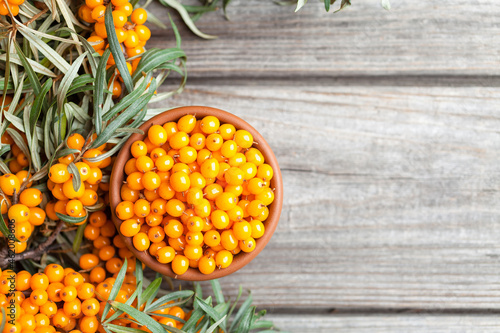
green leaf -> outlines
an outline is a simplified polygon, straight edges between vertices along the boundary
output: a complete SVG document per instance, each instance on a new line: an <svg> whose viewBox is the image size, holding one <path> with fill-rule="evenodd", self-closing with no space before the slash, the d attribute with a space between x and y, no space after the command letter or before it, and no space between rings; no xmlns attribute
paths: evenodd
<svg viewBox="0 0 500 333"><path fill-rule="evenodd" d="M2 314L0 326L0 331L3 332L5 326L6 320L6 314L5 309L3 306L1 309L1 314Z"/></svg>
<svg viewBox="0 0 500 333"><path fill-rule="evenodd" d="M381 0L381 6L386 10L391 10L391 7L390 0Z"/></svg>
<svg viewBox="0 0 500 333"><path fill-rule="evenodd" d="M200 309L198 308L193 311L189 319L183 326L183 330L186 330L184 331L189 332L194 331L194 330L196 327L198 320L204 316L204 312Z"/></svg>
<svg viewBox="0 0 500 333"><path fill-rule="evenodd" d="M30 160L29 162L31 163L30 155L31 155L29 150L25 142L21 136L18 132L11 128L7 128L8 133L14 141L16 145L20 148L24 155Z"/></svg>
<svg viewBox="0 0 500 333"><path fill-rule="evenodd" d="M226 314L225 316L220 319L220 320L216 322L207 329L206 333L213 333L215 329L221 325L227 317Z"/></svg>
<svg viewBox="0 0 500 333"><path fill-rule="evenodd" d="M223 0L223 11L226 18L227 19L229 19L227 13L226 8L227 10L227 6L231 3L232 0Z"/></svg>
<svg viewBox="0 0 500 333"><path fill-rule="evenodd" d="M67 223L73 224L80 223L86 220L87 219L87 215L86 215L82 217L72 217L68 215L63 214L56 212L56 215L63 221Z"/></svg>
<svg viewBox="0 0 500 333"><path fill-rule="evenodd" d="M126 88L129 93L133 91L133 84L131 76L126 65L125 57L124 56L119 42L117 38L114 24L112 14L112 4L110 3L107 7L105 13L105 24L109 46L113 55L116 65L119 71L124 83Z"/></svg>
<svg viewBox="0 0 500 333"><path fill-rule="evenodd" d="M125 258L122 266L116 278L116 279L109 296L108 301L105 306L101 318L106 318L108 314L110 309L110 305L109 301L114 301L123 283L125 277L127 265L127 259ZM138 318L132 315L132 317L138 319ZM119 304L121 304L117 302L113 302Z"/></svg>
<svg viewBox="0 0 500 333"><path fill-rule="evenodd" d="M10 151L11 149L10 145L4 144L6 145L2 145L2 147L0 149L0 156L1 156Z"/></svg>
<svg viewBox="0 0 500 333"><path fill-rule="evenodd" d="M181 291L178 291L170 293L161 297L148 306L145 307L144 312L153 312L176 305L170 304L165 304L176 299L184 299L179 303L184 303L188 301L194 294L194 292L190 290L185 290Z"/></svg>
<svg viewBox="0 0 500 333"><path fill-rule="evenodd" d="M210 281L212 286L212 288L217 304L221 304L226 302L225 301L221 288L219 281L216 279Z"/></svg>
<svg viewBox="0 0 500 333"><path fill-rule="evenodd" d="M170 48L172 49L158 50L151 49L149 53L145 52L138 65L133 75L132 79L135 83L143 75L142 72L148 73L152 70L167 62L180 58L185 58L186 56L185 52L178 48ZM154 50L156 52L150 52Z"/></svg>
<svg viewBox="0 0 500 333"><path fill-rule="evenodd" d="M92 73L97 73L97 62L94 57L93 55L95 52L95 51L88 41L82 36L80 35L78 35L78 37L84 48L88 53L88 57Z"/></svg>
<svg viewBox="0 0 500 333"><path fill-rule="evenodd" d="M137 329L129 327L122 326L111 324L106 324L105 327L109 328L112 332L121 333L143 333L146 331L139 329Z"/></svg>
<svg viewBox="0 0 500 333"><path fill-rule="evenodd" d="M222 317L221 314L216 311L210 306L201 299L197 297L195 299L195 303L197 303L200 308L209 316L215 321L219 321L221 318Z"/></svg>
<svg viewBox="0 0 500 333"><path fill-rule="evenodd" d="M80 249L83 238L84 231L86 226L87 226L87 222L83 223L85 224L79 225L74 238L73 247L72 245L73 253L76 254L77 254Z"/></svg>
<svg viewBox="0 0 500 333"><path fill-rule="evenodd" d="M107 48L103 54L100 60L97 71L95 81L93 100L94 112L94 124L96 133L100 134L102 125L102 105L104 101L104 89L107 89L106 78L106 65L111 52L110 48Z"/></svg>
<svg viewBox="0 0 500 333"><path fill-rule="evenodd" d="M33 69L27 60L27 59L22 51L16 41L16 43L14 43L16 50L17 53L19 57L28 76L29 81L32 85L35 95L39 94L42 88L38 78L35 73Z"/></svg>
<svg viewBox="0 0 500 333"><path fill-rule="evenodd" d="M149 285L144 291L141 296L142 300L140 305L138 302L139 307L140 306L146 302L146 304L151 304L157 294L162 282L162 278L158 278L149 284Z"/></svg>
<svg viewBox="0 0 500 333"><path fill-rule="evenodd" d="M297 5L295 11L295 12L299 11L307 2L309 0L299 0L297 1Z"/></svg>
<svg viewBox="0 0 500 333"><path fill-rule="evenodd" d="M264 320L253 322L250 328L251 330L260 329L269 329L274 327L274 323L272 321Z"/></svg>
<svg viewBox="0 0 500 333"><path fill-rule="evenodd" d="M239 324L237 328L237 332L242 333L249 333L253 316L255 312L256 307L252 306L245 311L242 316Z"/></svg>
<svg viewBox="0 0 500 333"><path fill-rule="evenodd" d="M41 90L39 94L36 94L36 96L31 109L30 114L30 127L34 129L40 115L45 99L46 96L52 87L53 83L52 79L48 77L48 79L43 85Z"/></svg>
<svg viewBox="0 0 500 333"><path fill-rule="evenodd" d="M57 75L39 63L31 59L27 58L26 60L32 68L34 72L39 73L45 76L52 77L56 77ZM0 55L0 61L10 62L24 67L23 63L21 59L17 54L13 53L11 53L11 54L8 53ZM9 55L8 60L7 58L7 54L10 54ZM5 72L8 73L8 71ZM6 77L8 77L7 74Z"/></svg>
<svg viewBox="0 0 500 333"><path fill-rule="evenodd" d="M116 130L121 127L133 117L142 109L147 105L154 93L149 93L142 96L135 101L124 111L109 124L96 139L92 144L92 148L98 147L103 144L108 142L110 138L116 135ZM156 82L157 81L153 80L149 89L153 91L156 89Z"/></svg>
<svg viewBox="0 0 500 333"><path fill-rule="evenodd" d="M72 180L73 189L76 191L74 192L78 192L81 187L82 186L83 186L78 168L76 166L72 161L68 166L68 169L69 173L73 175Z"/></svg>
<svg viewBox="0 0 500 333"><path fill-rule="evenodd" d="M76 59L75 59L73 63L63 77L60 83L57 96L57 99L59 110L63 110L62 109L64 102L67 97L67 93L73 81L79 74L78 72L88 52L82 54Z"/></svg>
<svg viewBox="0 0 500 333"><path fill-rule="evenodd" d="M128 314L134 318L139 322L145 326L154 333L164 333L165 329L156 321L148 315L134 308L129 305L123 304L112 300L111 304L114 308L122 311ZM118 281L117 281L114 286L118 286ZM107 303L106 307L109 305ZM103 312L104 319L105 317ZM107 316L107 311L106 314Z"/></svg>
<svg viewBox="0 0 500 333"><path fill-rule="evenodd" d="M165 6L167 6L177 10L184 22L193 33L198 36L205 39L213 39L217 38L217 36L209 35L202 32L198 29L189 15L189 14L186 10L183 5L176 0L160 0L160 4L161 3Z"/></svg>

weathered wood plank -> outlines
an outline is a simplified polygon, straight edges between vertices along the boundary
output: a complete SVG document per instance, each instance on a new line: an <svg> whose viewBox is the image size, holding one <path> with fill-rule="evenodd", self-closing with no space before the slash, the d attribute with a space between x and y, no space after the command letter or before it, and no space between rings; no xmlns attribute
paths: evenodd
<svg viewBox="0 0 500 333"><path fill-rule="evenodd" d="M283 214L278 229L268 247L246 268L221 280L226 292L234 297L240 284L251 290L258 306L276 308L378 308L483 309L498 308L500 301L499 274L500 236L498 203L500 199L500 115L500 89L479 87L430 87L366 86L332 87L316 86L312 80L299 87L282 82L253 81L251 85L192 85L182 94L161 104L166 108L182 105L208 105L225 109L243 117L261 131L275 151L283 172L285 190Z"/></svg>
<svg viewBox="0 0 500 333"><path fill-rule="evenodd" d="M270 314L267 319L273 320L275 325L280 328L289 332L342 333L360 333L369 332L404 333L423 332L444 333L491 332L497 332L500 328L497 315L410 315L406 314L382 315L339 315L323 316L303 315L299 316L285 315L274 315Z"/></svg>
<svg viewBox="0 0 500 333"><path fill-rule="evenodd" d="M498 57L497 38L500 28L496 22L500 9L500 2L492 1L447 0L441 1L423 0L419 1L409 0L393 1L392 10L388 12L381 8L379 0L355 0L352 7L338 14L326 13L321 3L311 0L299 13L294 13L293 8L277 6L270 0L236 0L227 8L231 21L226 21L221 12L211 13L201 18L197 24L202 31L219 36L217 40L203 41L182 27L183 47L187 51L190 77L315 77L329 77L341 75L385 75L389 74L464 75L500 75L500 62ZM173 40L173 34L154 27L152 38L147 47L164 46ZM155 4L149 8L165 22L169 22L165 9Z"/></svg>

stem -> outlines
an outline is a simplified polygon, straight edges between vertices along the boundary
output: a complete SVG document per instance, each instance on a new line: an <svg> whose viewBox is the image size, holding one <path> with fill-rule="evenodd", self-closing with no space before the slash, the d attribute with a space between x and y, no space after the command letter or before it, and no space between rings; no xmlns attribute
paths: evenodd
<svg viewBox="0 0 500 333"><path fill-rule="evenodd" d="M60 232L64 225L64 221L60 220L51 235L47 239L46 241L35 248L29 250L25 252L19 254L15 254L13 261L19 261L27 259L40 259L44 253L46 253L49 248L55 240L57 236ZM6 267L12 259L7 254L7 247L2 250L0 261L0 267Z"/></svg>

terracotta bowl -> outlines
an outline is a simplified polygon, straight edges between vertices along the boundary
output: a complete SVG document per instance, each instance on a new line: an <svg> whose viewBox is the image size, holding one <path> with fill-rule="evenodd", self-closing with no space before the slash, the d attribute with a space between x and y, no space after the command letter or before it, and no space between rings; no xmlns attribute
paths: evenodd
<svg viewBox="0 0 500 333"><path fill-rule="evenodd" d="M240 118L232 114L215 108L200 106L189 106L176 108L162 113L145 122L140 128L146 133L151 126L155 124L161 125L170 121L176 121L186 114L191 114L200 119L208 115L216 116L221 123L230 123L237 129L244 129L252 133L256 145L263 155L266 162L273 168L274 174L270 187L275 189L275 200L269 207L269 217L264 223L266 229L263 237L256 240L256 247L254 251L249 253L241 252L235 256L231 265L224 269L217 269L209 275L204 275L197 269L189 268L185 274L178 276L172 271L170 264L161 264L146 251L140 252L134 248L131 237L122 237L127 246L139 260L152 269L164 275L184 280L199 281L219 278L230 274L240 269L256 257L264 248L271 238L277 226L282 208L283 190L281 172L276 158L266 141L252 126ZM110 198L113 221L118 229L123 221L118 218L115 213L115 207L121 202L120 189L125 179L124 166L131 157L130 148L134 141L143 140L145 135L133 134L124 145L116 159L110 182Z"/></svg>

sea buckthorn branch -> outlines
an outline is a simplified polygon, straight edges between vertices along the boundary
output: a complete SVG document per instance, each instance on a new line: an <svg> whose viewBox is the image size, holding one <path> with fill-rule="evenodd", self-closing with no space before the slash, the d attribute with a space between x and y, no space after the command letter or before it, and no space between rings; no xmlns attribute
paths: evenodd
<svg viewBox="0 0 500 333"><path fill-rule="evenodd" d="M45 253L49 250L56 239L57 236L65 225L63 221L59 221L55 228L52 232L50 236L42 243L35 248L33 248L25 252L15 254L13 260L17 262L18 261L29 259L40 259L44 253ZM6 267L12 259L7 256L7 248L3 248L0 257L0 267Z"/></svg>

